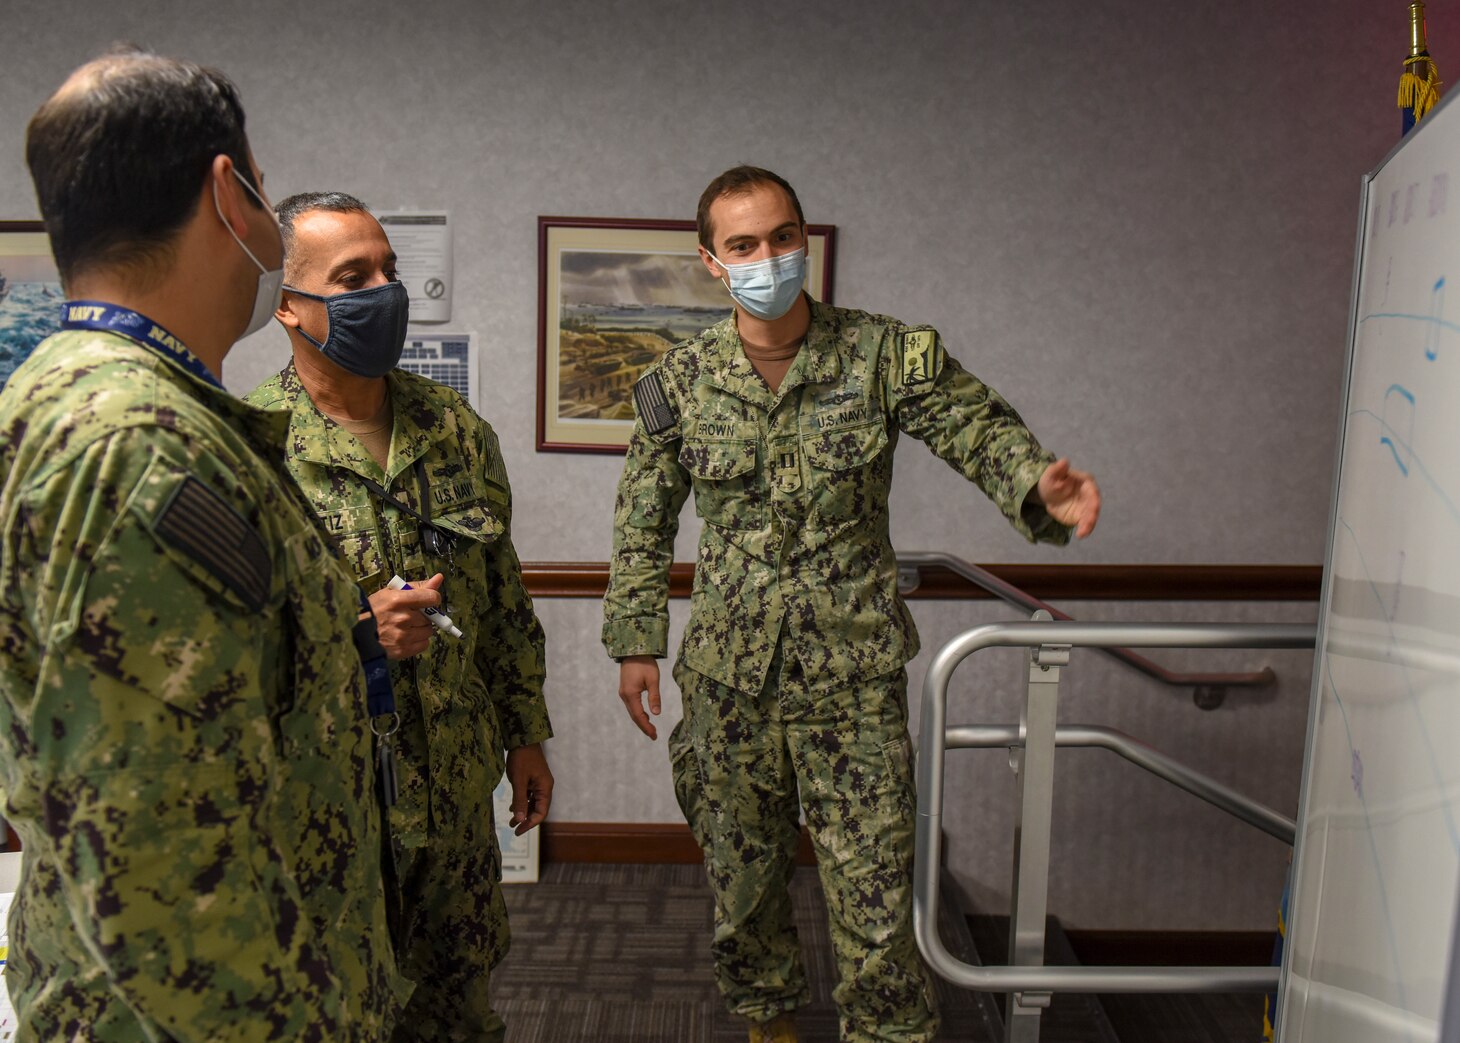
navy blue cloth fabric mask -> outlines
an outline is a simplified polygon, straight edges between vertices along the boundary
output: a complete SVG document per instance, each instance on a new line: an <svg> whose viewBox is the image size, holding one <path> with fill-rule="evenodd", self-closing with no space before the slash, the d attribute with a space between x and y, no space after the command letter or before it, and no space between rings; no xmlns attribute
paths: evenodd
<svg viewBox="0 0 1460 1043"><path fill-rule="evenodd" d="M297 330L328 359L349 372L368 378L382 377L398 365L402 352L409 319L409 293L401 282L393 281L378 286L327 296L316 295L285 286L289 293L326 303L329 328L324 342L316 340L300 326Z"/></svg>

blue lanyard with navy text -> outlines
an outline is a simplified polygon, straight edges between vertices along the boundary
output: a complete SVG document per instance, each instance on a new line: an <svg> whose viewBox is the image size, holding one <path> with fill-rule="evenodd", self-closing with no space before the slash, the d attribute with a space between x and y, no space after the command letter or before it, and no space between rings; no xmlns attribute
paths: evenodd
<svg viewBox="0 0 1460 1043"><path fill-rule="evenodd" d="M366 679L368 710L371 730L376 739L378 795L384 808L391 808L398 798L398 778L393 736L399 727L400 719L397 712L386 654L379 641L375 616L363 588L357 587L362 618L354 625L353 637Z"/></svg>
<svg viewBox="0 0 1460 1043"><path fill-rule="evenodd" d="M195 376L221 390L225 387L186 346L163 327L137 312L104 302L88 300L66 301L62 306L62 328L69 330L100 330L118 333L157 352Z"/></svg>

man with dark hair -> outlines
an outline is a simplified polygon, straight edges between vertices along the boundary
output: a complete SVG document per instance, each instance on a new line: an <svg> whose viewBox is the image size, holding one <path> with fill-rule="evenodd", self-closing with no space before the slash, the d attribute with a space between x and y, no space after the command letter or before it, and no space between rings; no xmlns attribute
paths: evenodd
<svg viewBox="0 0 1460 1043"><path fill-rule="evenodd" d="M220 72L130 49L79 67L30 121L26 153L67 295L62 331L43 342L0 392L0 758L5 817L19 832L24 850L4 978L18 1017L17 1039L375 1041L386 1034L410 987L396 972L385 919L363 656L382 657L371 624L357 624L362 595L281 466L283 427L225 392L218 375L232 343L268 320L277 303L282 243L244 134L244 114L234 87Z"/></svg>
<svg viewBox="0 0 1460 1043"><path fill-rule="evenodd" d="M1094 530L1101 501L1095 481L1043 449L1008 404L949 357L935 329L814 302L804 292L806 228L798 199L783 179L757 167L738 167L712 181L699 205L700 257L709 273L725 282L736 309L731 317L669 350L634 387L637 419L619 489L602 641L620 665L619 694L632 720L652 739L660 706L658 659L667 653L669 571L681 507L691 492L703 524L690 615L674 674L683 694L684 720L670 740L676 794L704 853L716 904L713 950L720 987L731 1010L749 1019L751 1041L796 1040L792 1012L809 1000L787 894L802 809L816 850L840 978L836 991L842 1041L927 1042L938 1030L930 977L915 948L911 913L914 800L904 666L919 650L913 621L899 594L888 517L893 451L900 433L916 437L986 493L1026 538L1061 543Z"/></svg>
<svg viewBox="0 0 1460 1043"><path fill-rule="evenodd" d="M175 254L175 237L197 208L196 183L213 156L225 156L254 193L260 188L249 157L242 107L233 84L217 73L122 46L82 68L35 115L27 131L26 155L60 275L67 284L92 267L126 268L136 282L146 283Z"/></svg>
<svg viewBox="0 0 1460 1043"><path fill-rule="evenodd" d="M511 495L500 447L491 427L452 389L397 367L406 337L408 295L396 276L396 255L379 223L354 196L333 192L292 195L276 208L286 246L286 287L277 316L290 335L294 359L281 373L247 396L252 404L289 411L288 467L367 591L392 668L399 709L398 799L390 810L389 891L402 970L418 984L393 1038L397 1041L502 1041L506 1029L489 1002L489 975L509 946L491 794L505 771L513 791L511 823L519 835L538 825L548 814L553 781L541 744L552 733L543 697L544 641L511 539ZM451 629L432 623L425 612L446 613Z"/></svg>
<svg viewBox="0 0 1460 1043"><path fill-rule="evenodd" d="M714 179L702 193L698 203L696 221L699 244L703 250L713 253L715 248L711 223L711 206L724 196L751 194L757 188L774 186L780 188L788 200L798 222L804 229L805 221L802 207L794 188L783 178L767 169L741 164L726 171Z"/></svg>

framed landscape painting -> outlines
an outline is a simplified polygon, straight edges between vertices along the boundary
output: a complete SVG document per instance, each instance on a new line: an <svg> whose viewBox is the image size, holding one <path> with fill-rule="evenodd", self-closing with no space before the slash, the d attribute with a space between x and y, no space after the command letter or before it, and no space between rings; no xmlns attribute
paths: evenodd
<svg viewBox="0 0 1460 1043"><path fill-rule="evenodd" d="M698 255L694 221L539 217L539 354L538 358L537 450L623 453L633 428L632 387L647 367L674 344L694 336L730 315L734 306L723 284L706 271ZM808 225L807 290L815 300L831 303L835 226Z"/></svg>
<svg viewBox="0 0 1460 1043"><path fill-rule="evenodd" d="M59 330L61 309L64 296L43 224L39 221L0 221L0 388L40 341Z"/></svg>

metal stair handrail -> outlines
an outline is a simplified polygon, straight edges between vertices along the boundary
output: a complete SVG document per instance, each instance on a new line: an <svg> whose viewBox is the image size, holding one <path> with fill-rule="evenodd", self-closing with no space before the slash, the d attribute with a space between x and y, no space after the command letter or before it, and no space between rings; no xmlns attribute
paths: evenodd
<svg viewBox="0 0 1460 1043"><path fill-rule="evenodd" d="M1025 722L1015 730L1027 741L1029 756L1046 747L1037 768L1052 792L1058 675L1071 647L1276 648L1313 648L1317 628L1300 624L1084 623L1051 621L998 623L975 627L950 640L936 653L924 679L917 767L917 806L914 878L914 933L919 948L932 970L953 983L972 990L1009 993L1021 1011L1042 1006L1052 992L1273 992L1279 979L1277 967L1126 967L1017 965L979 966L963 962L948 952L936 930L939 901L938 876L942 860L942 819L945 753L948 746L985 745L984 739L1008 740L1010 730L947 727L947 691L956 666L977 650L995 647L1026 647L1032 650L1030 703ZM1043 856L1043 886L1047 888L1049 795L1046 791L1041 821L1018 841L1043 845L1030 860ZM1044 909L1042 890L1026 908L1042 939ZM1013 938L1032 928L1020 922L1020 880L1016 880L1015 908L1010 930ZM1175 773L1188 783L1206 779L1190 769ZM1242 797L1239 802L1281 819L1284 830L1290 822ZM1022 766L1021 787L1037 769L1032 763ZM1035 689L1053 687L1053 698L1035 695ZM1042 950L1042 940L1032 946L1036 958ZM1074 735L1079 738L1106 739L1101 735ZM1152 770L1163 765L1148 757Z"/></svg>
<svg viewBox="0 0 1460 1043"><path fill-rule="evenodd" d="M941 566L971 582L1011 605L1029 612L1044 610L1058 621L1074 621L1072 617L1057 608L975 564L945 552L899 552L897 556L900 582L905 569L917 570L923 567ZM1204 688L1247 687L1264 687L1276 682L1276 673L1267 666L1260 671L1237 673L1202 672L1188 673L1172 671L1134 652L1129 647L1109 647L1100 649L1105 654L1122 662L1143 674L1170 686Z"/></svg>
<svg viewBox="0 0 1460 1043"><path fill-rule="evenodd" d="M1210 777L1193 769L1130 735L1108 727L1084 725L1069 725L1055 728L1055 743L1057 747L1105 749L1290 846L1295 843L1296 825L1294 820ZM1018 726L954 726L946 729L946 748L1017 748L1023 745L1023 736Z"/></svg>

